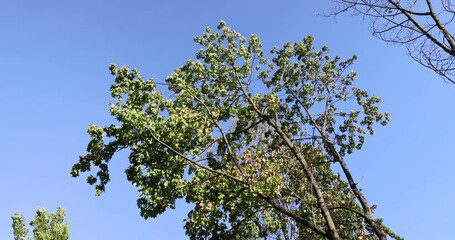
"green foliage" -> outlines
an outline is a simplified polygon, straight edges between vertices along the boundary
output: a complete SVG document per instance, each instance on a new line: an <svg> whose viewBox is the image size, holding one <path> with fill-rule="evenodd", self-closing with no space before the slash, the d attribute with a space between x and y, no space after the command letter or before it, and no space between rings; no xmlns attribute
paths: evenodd
<svg viewBox="0 0 455 240"><path fill-rule="evenodd" d="M59 207L56 213L50 213L43 209L39 209L35 214L34 219L29 223L33 228L33 238L29 238L27 239L42 240L68 240L70 235L69 230L70 224L67 220L64 224L66 213L63 208ZM14 238L16 240L25 240L28 232L28 230L26 227L24 216L16 213L12 216L13 224L12 223Z"/></svg>
<svg viewBox="0 0 455 240"><path fill-rule="evenodd" d="M25 240L28 233L28 229L26 227L25 220L24 216L23 216L16 212L12 217L13 225L12 223L14 239L17 240Z"/></svg>
<svg viewBox="0 0 455 240"><path fill-rule="evenodd" d="M73 167L71 173L74 178L82 172L95 172L87 177L87 182L95 187L98 195L104 192L110 179L109 164L116 152L129 148L129 167L125 170L128 180L137 187L140 194L137 204L144 218L154 217L175 206L176 199L183 199L194 205L185 222L186 233L192 239L241 239L275 237L279 239L373 239L384 234L381 225L372 216L372 211L353 182L343 159L345 155L362 148L366 133L373 134L373 124L378 123L385 125L389 119L388 115L379 111L377 104L381 100L352 85L356 76L354 72L345 73L354 61L355 57L343 61L339 57L331 58L326 47L316 51L312 37L307 37L301 42L287 43L281 48L273 48L271 62L266 58L260 39L255 35L245 38L221 22L215 32L208 27L204 34L193 39L202 47L194 60L189 60L161 83L143 79L137 70L111 65L110 70L116 79L110 90L115 102L110 104L110 111L117 123L106 127L90 126L88 132L91 137L87 151ZM333 164L341 164L344 177L332 169Z"/></svg>

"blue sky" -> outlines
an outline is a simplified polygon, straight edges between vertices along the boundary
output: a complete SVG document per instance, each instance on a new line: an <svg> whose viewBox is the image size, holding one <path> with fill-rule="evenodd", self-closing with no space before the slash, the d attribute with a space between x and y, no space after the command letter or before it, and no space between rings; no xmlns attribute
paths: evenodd
<svg viewBox="0 0 455 240"><path fill-rule="evenodd" d="M123 171L127 164L124 154L115 157L112 167L112 180L102 197L95 197L93 188L85 183L85 178L72 179L69 173L71 167L85 151L88 140L86 129L89 124L106 125L112 121L108 111L109 87L113 80L108 71L109 63L140 68L143 77L162 80L176 68L193 56L198 47L192 40L194 36L203 32L206 26L215 27L222 18L232 28L247 36L253 33L261 37L265 49L291 41L301 41L305 35L314 35L317 46L329 45L332 55L339 55L345 58L357 53L359 58L353 69L359 73L357 84L382 98L382 109L391 113L392 121L388 126L378 128L375 135L368 138L363 150L348 157L354 175L359 181L369 202L378 204L377 216L384 218L387 225L407 239L444 239L450 235L455 213L453 179L455 164L452 160L455 110L452 105L454 87L407 57L404 48L388 45L369 35L367 22L358 17L342 16L335 19L316 16L331 9L331 1L308 1L296 0L274 1L175 1L118 0L40 1L4 1L0 2L0 101L2 105L0 117L0 239L12 239L11 216L16 211L23 213L29 221L40 206L54 212L58 205L67 208L67 217L71 222L71 239L185 239L182 221L188 208L183 202L174 209L155 219L142 220L136 207L137 192L127 181Z"/></svg>

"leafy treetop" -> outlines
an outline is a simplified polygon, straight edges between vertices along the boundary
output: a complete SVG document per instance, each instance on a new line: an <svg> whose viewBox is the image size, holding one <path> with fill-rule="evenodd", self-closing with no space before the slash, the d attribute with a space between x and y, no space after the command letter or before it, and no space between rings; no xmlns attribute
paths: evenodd
<svg viewBox="0 0 455 240"><path fill-rule="evenodd" d="M273 58L268 60L263 51L260 39L255 35L245 38L221 21L216 32L207 27L204 34L194 39L201 47L194 60L189 60L175 71L163 82L142 78L138 70L111 65L110 70L116 81L110 88L114 102L110 104L110 112L118 122L107 127L90 126L88 132L91 137L87 151L73 167L71 173L75 178L82 172L95 172L86 179L101 194L110 180L109 163L117 151L129 149L129 167L125 170L128 180L139 189L140 196L137 203L143 218L155 217L175 205L176 200L183 198L194 205L185 222L186 233L192 239L264 238L271 236L281 239L386 239L386 235L396 236L373 217L373 210L354 181L344 159L347 154L363 147L365 133L374 134L373 125L378 122L384 126L389 120L388 114L379 112L377 104L381 100L354 86L355 72L347 72L356 57L345 60L329 57L327 47L315 51L312 37L306 37L302 42L288 43L271 51ZM341 165L342 174L332 171L333 164Z"/></svg>
<svg viewBox="0 0 455 240"><path fill-rule="evenodd" d="M58 207L56 213L50 213L42 208L36 211L33 221L30 222L30 225L34 228L33 233L33 238L27 238L30 240L68 240L70 235L69 230L70 224L67 220L64 224L66 213L64 208ZM20 213L15 213L12 217L13 225L12 223L14 239L17 240L25 240L29 230L27 229L24 216L19 214Z"/></svg>

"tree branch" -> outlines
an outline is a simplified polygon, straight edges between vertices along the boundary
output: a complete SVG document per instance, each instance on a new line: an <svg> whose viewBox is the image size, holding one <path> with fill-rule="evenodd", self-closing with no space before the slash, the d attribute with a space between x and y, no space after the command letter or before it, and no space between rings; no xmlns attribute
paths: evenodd
<svg viewBox="0 0 455 240"><path fill-rule="evenodd" d="M296 150L292 142L286 135L282 130L282 129L278 127L276 123L272 121L270 117L265 115L260 111L254 102L246 91L240 79L237 77L238 82L239 86L245 97L256 113L266 119L267 123L272 126L294 155L298 160L306 173L309 180L315 191L315 196L316 196L319 207L326 222L326 225L329 230L329 235L331 240L340 239L334 222L329 211L324 199L321 189L317 181L312 172L311 167L300 152Z"/></svg>
<svg viewBox="0 0 455 240"><path fill-rule="evenodd" d="M342 168L344 174L348 181L348 183L355 195L359 201L365 213L366 218L365 219L368 223L373 229L377 235L381 240L386 240L387 236L381 226L376 223L372 214L371 208L370 208L366 199L358 188L348 168L346 163L339 152L336 149L333 143L329 140L327 136L311 115L308 108L296 97L296 100L306 112L309 117L311 122L315 126L322 138L329 148L333 156Z"/></svg>

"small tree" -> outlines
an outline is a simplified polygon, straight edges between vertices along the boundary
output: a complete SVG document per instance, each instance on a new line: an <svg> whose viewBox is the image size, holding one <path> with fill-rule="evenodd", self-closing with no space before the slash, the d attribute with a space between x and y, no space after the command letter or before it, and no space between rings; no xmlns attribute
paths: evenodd
<svg viewBox="0 0 455 240"><path fill-rule="evenodd" d="M110 180L109 163L116 152L128 148L130 165L126 170L127 179L139 189L140 197L137 202L141 215L146 218L158 216L169 208L174 208L176 200L182 198L195 205L185 222L186 233L192 239L242 239L275 237L279 239L386 239L387 234L394 236L373 214L373 210L356 184L344 159L346 155L363 146L365 133L373 134L373 123L387 124L388 115L380 113L376 104L381 100L354 86L355 72L346 72L355 59L329 58L327 46L318 51L314 49L312 37L307 37L302 41L272 49L272 61L266 60L259 37L252 35L248 40L221 22L216 33L208 27L204 34L194 40L203 47L196 55L196 60L189 60L168 77L164 83L157 83L152 79L144 80L136 69L111 65L109 70L116 77L110 91L116 102L110 104L110 111L120 124L104 127L90 126L88 132L91 137L86 154L73 166L72 175L76 177L97 167L96 175L89 175L86 182L96 185L97 194L101 194ZM334 164L341 165L343 176L331 169Z"/></svg>
<svg viewBox="0 0 455 240"><path fill-rule="evenodd" d="M38 210L35 214L33 221L30 222L30 224L33 228L33 238L28 239L41 240L68 240L70 235L69 231L70 223L67 221L63 224L66 214L65 210L59 206L56 213L50 213L42 208ZM14 238L16 240L25 240L28 233L28 229L26 227L25 220L24 216L23 216L18 213L16 213L12 216L13 224L12 223Z"/></svg>
<svg viewBox="0 0 455 240"><path fill-rule="evenodd" d="M453 35L450 31L450 25L454 19L455 13L454 5L451 0L442 0L435 4L428 0L423 1L411 0L334 0L336 6L332 14L337 15L346 11L350 11L356 15L361 15L371 20L370 29L373 35L386 42L399 45L404 45L408 52L409 56L422 65L432 70L451 83L455 83L453 78L455 74L455 40Z"/></svg>
<svg viewBox="0 0 455 240"><path fill-rule="evenodd" d="M13 224L12 224L14 239L17 240L25 240L28 233L28 229L26 227L25 220L24 216L23 216L16 212L12 217Z"/></svg>

